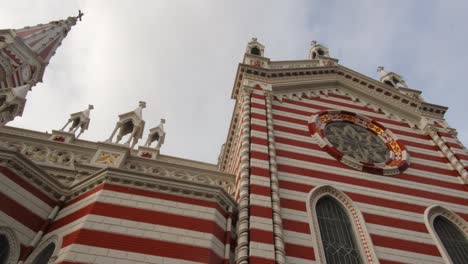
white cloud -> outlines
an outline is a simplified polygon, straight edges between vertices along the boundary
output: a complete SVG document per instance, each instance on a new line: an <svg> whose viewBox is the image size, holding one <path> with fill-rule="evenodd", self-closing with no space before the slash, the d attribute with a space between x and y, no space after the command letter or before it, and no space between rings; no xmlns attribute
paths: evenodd
<svg viewBox="0 0 468 264"><path fill-rule="evenodd" d="M381 64L404 75L411 86L422 90L430 102L448 105L453 108L447 115L453 126L460 129L461 138L468 143L468 128L462 117L464 98L462 64L468 55L461 45L466 42L465 18L460 5L426 5L422 7L414 3L386 1L337 2L311 1L137 1L5 1L0 12L0 28L16 28L63 18L76 13L80 7L85 13L83 20L72 29L48 67L43 83L33 89L23 116L14 121L12 125L43 131L61 128L70 113L84 109L89 104L94 104L90 129L82 136L86 140L105 140L110 134L119 114L134 109L140 100L145 100L148 106L143 113L147 124L146 130L158 124L161 117L167 118L167 137L161 153L215 163L221 145L225 139L233 106L230 96L237 65L241 61L246 44L254 35L266 45L266 55L275 60L305 58L312 38L325 43L343 65L376 78L375 68Z"/></svg>

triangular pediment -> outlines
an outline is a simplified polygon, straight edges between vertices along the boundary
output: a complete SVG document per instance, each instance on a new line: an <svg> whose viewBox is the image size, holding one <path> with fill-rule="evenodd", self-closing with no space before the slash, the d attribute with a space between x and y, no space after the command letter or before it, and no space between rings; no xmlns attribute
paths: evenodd
<svg viewBox="0 0 468 264"><path fill-rule="evenodd" d="M422 117L421 113L419 112L418 108L410 107L397 99L388 98L388 96L383 96L378 92L367 92L339 79L332 80L322 80L316 81L274 86L272 88L274 97L281 101L285 98L290 99L295 99L321 97L327 97L332 94L350 97L354 104L368 108L380 112L406 120L412 123L419 123ZM402 94L397 94L398 97L405 96Z"/></svg>

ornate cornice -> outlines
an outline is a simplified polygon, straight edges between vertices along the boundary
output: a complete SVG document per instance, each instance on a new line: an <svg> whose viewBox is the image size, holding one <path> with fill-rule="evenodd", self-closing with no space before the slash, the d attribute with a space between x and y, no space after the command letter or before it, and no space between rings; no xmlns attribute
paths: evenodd
<svg viewBox="0 0 468 264"><path fill-rule="evenodd" d="M0 129L0 164L21 175L53 197L58 198L64 196L71 197L104 182L109 182L110 179L117 179L117 175L125 175L125 180L115 180L121 184L129 184L143 178L149 182L142 185L155 186L165 186L158 189L176 190L172 187L177 184L179 190L197 197L203 192L202 187L211 192L213 197L219 195L228 197L226 201L232 200L227 192L234 190L234 175L217 171L216 165L162 155L160 160L148 159L137 156L136 150L132 152L122 161L122 165L112 170L105 166L100 166L92 161L92 157L99 149L99 143L85 142L78 140L71 143L58 142L51 140L49 134L13 128ZM186 186L184 190L181 186ZM199 191L195 191L198 187Z"/></svg>
<svg viewBox="0 0 468 264"><path fill-rule="evenodd" d="M319 88L328 85L331 87L339 85L349 89L369 100L383 106L400 112L405 116L410 116L413 122L419 120L421 116L429 116L442 118L447 110L447 107L422 102L418 99L402 93L397 89L340 65L332 66L313 67L310 61L297 61L295 62L284 62L290 66L284 66L278 69L255 67L251 65L239 64L233 89L232 98L236 98L240 88L242 87L242 80L246 78L252 80L256 80L269 83L273 86L273 91L282 92L291 92L309 89L315 87Z"/></svg>

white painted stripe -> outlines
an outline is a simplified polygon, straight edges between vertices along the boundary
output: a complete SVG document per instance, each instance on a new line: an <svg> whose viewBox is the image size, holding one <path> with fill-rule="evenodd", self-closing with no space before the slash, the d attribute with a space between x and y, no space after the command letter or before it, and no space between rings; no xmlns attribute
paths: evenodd
<svg viewBox="0 0 468 264"><path fill-rule="evenodd" d="M303 259L287 256L284 258L286 259L286 263L291 264L316 264L317 262L315 261Z"/></svg>
<svg viewBox="0 0 468 264"><path fill-rule="evenodd" d="M184 216L196 218L198 219L213 220L225 231L226 219L214 208L207 207L191 204L160 199L137 195L129 195L128 199L122 196L123 193L106 190L103 190L102 194L98 197L97 201L117 205L121 205L153 211L162 212Z"/></svg>
<svg viewBox="0 0 468 264"><path fill-rule="evenodd" d="M155 211L168 213L200 219L213 220L224 230L226 225L226 220L216 209L202 206L149 197L105 190L101 190L72 205L71 208L64 208L63 211L60 211L56 219L60 219L87 206L88 205L97 201L112 204Z"/></svg>
<svg viewBox="0 0 468 264"><path fill-rule="evenodd" d="M283 230L283 232L284 238L286 243L288 243L305 246L310 247L312 247L313 243L313 238L311 234L309 233L306 234L288 230Z"/></svg>
<svg viewBox="0 0 468 264"><path fill-rule="evenodd" d="M369 233L389 237L411 241L424 243L432 245L435 245L433 239L429 233L425 233L413 231L412 230L396 228L377 224L366 223L366 226Z"/></svg>
<svg viewBox="0 0 468 264"><path fill-rule="evenodd" d="M269 244L258 242L250 241L249 246L249 250L250 256L254 256L269 259L274 259L275 257L274 250L274 246L273 244Z"/></svg>
<svg viewBox="0 0 468 264"><path fill-rule="evenodd" d="M87 206L92 203L94 203L99 195L101 194L102 190L99 191L94 193L86 197L81 200L74 203L70 205L65 207L59 211L55 219L56 220L58 220Z"/></svg>
<svg viewBox="0 0 468 264"><path fill-rule="evenodd" d="M268 231L272 232L273 228L272 218L266 218L255 216L250 216L250 224L249 228L252 229L257 229L261 230Z"/></svg>
<svg viewBox="0 0 468 264"><path fill-rule="evenodd" d="M419 264L441 263L445 263L441 257L437 257L423 254L414 253L406 251L377 246L374 246L375 251L378 258L382 259L391 260L404 263Z"/></svg>

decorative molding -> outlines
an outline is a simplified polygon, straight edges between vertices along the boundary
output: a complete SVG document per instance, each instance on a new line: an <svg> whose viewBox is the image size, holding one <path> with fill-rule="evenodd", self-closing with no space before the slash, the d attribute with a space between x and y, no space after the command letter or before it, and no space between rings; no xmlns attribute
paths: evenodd
<svg viewBox="0 0 468 264"><path fill-rule="evenodd" d="M137 187L146 186L154 190L201 198L212 199L216 196L218 200L225 200L221 204L225 203L229 204L235 208L235 203L225 189L233 190L234 182L234 178L231 174L219 173L221 177L217 177L217 173L209 174L205 171L200 169L191 170L190 167L177 166L169 167L171 166L152 167L152 174L150 168L146 171L138 170L137 167L130 169L121 169L103 168L94 172L88 171L88 167L84 166L79 166L75 180L68 185L65 185L60 181L49 175L40 167L33 163L25 156L16 152L4 149L0 151L0 166L4 166L19 176L25 178L38 189L50 194L57 199L64 195L70 199L89 190L105 182L113 182ZM57 174L61 174L59 170Z"/></svg>
<svg viewBox="0 0 468 264"><path fill-rule="evenodd" d="M274 136L273 120L272 109L272 102L273 98L272 94L265 90L266 111L267 121L268 141L268 149L270 168L271 190L272 207L273 215L273 230L274 234L275 256L275 261L279 264L286 263L285 256L285 248L283 234L283 228L281 214L279 183L277 166L276 157L276 152Z"/></svg>
<svg viewBox="0 0 468 264"><path fill-rule="evenodd" d="M5 226L0 226L0 235L1 235L5 236L8 242L9 248L9 254L7 259L6 260L5 264L17 264L19 260L21 248L20 243L13 229L10 228Z"/></svg>
<svg viewBox="0 0 468 264"><path fill-rule="evenodd" d="M238 210L237 235L236 262L238 264L249 264L249 206L250 192L249 188L250 180L249 181L250 173L250 114L251 94L253 89L244 89L242 93L241 116L241 128L242 132L241 139L241 149L240 156L241 154L240 173L240 180L238 184L239 191Z"/></svg>
<svg viewBox="0 0 468 264"><path fill-rule="evenodd" d="M439 129L433 125L427 125L424 129L429 136L430 136L433 141L439 148L444 155L459 174L458 178L462 184L468 184L468 172L465 168L462 162L458 159L453 151L447 145L443 139L439 134Z"/></svg>
<svg viewBox="0 0 468 264"><path fill-rule="evenodd" d="M426 227L429 232L446 263L453 264L453 262L447 252L442 242L436 232L433 225L434 219L438 216L442 216L444 217L456 225L464 234L468 238L468 223L462 218L452 211L441 206L437 205L432 206L427 208L424 213L424 220Z"/></svg>
<svg viewBox="0 0 468 264"><path fill-rule="evenodd" d="M204 184L206 184L220 187L227 191L231 191L235 190L234 179L231 175L220 173L209 173L201 171L184 169L171 166L157 166L153 164L138 161L134 160L129 160L123 165L125 170L139 172L162 177L177 179Z"/></svg>
<svg viewBox="0 0 468 264"><path fill-rule="evenodd" d="M323 185L316 187L310 191L307 197L306 203L311 234L313 238L314 248L316 252L317 260L320 263L326 263L325 255L321 239L320 229L318 224L317 215L315 210L318 200L323 197L328 195L339 201L344 208L352 224L356 241L359 247L362 258L369 264L378 264L379 261L374 251L374 246L367 230L365 221L360 211L355 203L344 193L329 185Z"/></svg>

